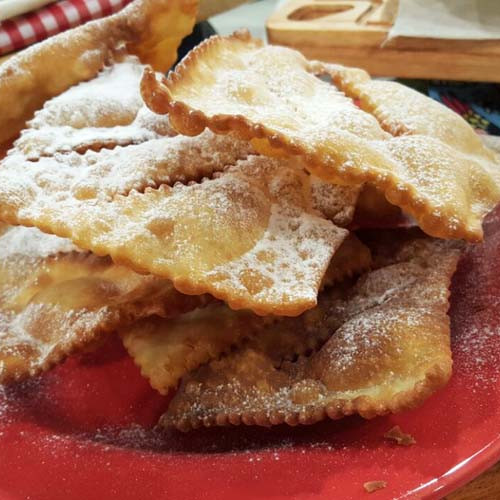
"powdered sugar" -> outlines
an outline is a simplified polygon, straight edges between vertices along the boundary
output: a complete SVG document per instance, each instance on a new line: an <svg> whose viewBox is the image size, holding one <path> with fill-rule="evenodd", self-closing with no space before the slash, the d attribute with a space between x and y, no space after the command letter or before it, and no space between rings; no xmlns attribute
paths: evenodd
<svg viewBox="0 0 500 500"><path fill-rule="evenodd" d="M14 211L19 222L34 223L44 219L53 233L70 237L81 247L101 254L106 253L119 260L124 258L142 272L147 271L173 280L180 290L192 294L212 293L220 298L231 301L234 308L249 307L262 313L297 314L315 303L320 280L333 253L347 234L312 210L308 178L293 161L275 160L253 155L251 145L228 136L217 136L208 130L196 137L164 137L139 144L87 152L82 155L75 152L40 158L36 162L22 161L22 153L14 149L3 162L0 172L0 200L6 200L0 211ZM137 238L142 241L140 248L131 241ZM204 178L208 178L199 185L188 185Z"/></svg>
<svg viewBox="0 0 500 500"><path fill-rule="evenodd" d="M0 309L0 380L9 380L26 377L47 369L71 352L82 347L98 338L100 325L109 318L109 309L105 306L97 311L88 311L84 309L64 311L60 306L40 303L33 303L26 306L23 311L17 314L13 311L5 311Z"/></svg>
<svg viewBox="0 0 500 500"><path fill-rule="evenodd" d="M309 300L312 304L316 302L317 288L328 262L347 234L339 231L335 234L328 222L320 225L318 219L308 213L299 213L294 217L283 213L283 209L278 205L272 205L269 223L264 234L255 246L241 258L230 263L215 268L207 275L220 278L221 273L229 277L222 280L218 286L227 286L229 281L232 288L247 289L251 287L249 280L255 280L254 300L282 303L293 300ZM258 286L257 282L272 283L272 287Z"/></svg>
<svg viewBox="0 0 500 500"><path fill-rule="evenodd" d="M86 200L94 199L108 201L118 194L126 195L133 190L142 191L147 187L157 187L163 184L173 185L177 181L196 180L217 170L221 170L237 159L246 155L250 147L243 147L224 137L215 137L208 131L195 138L187 138L183 136L155 138L139 144L134 144L123 147L116 144L113 150L104 149L98 152L88 151L83 155L76 152L40 158L35 162L29 161L13 149L4 161L0 174L7 184L13 185L13 176L24 181L24 186L30 186L33 194L38 197L37 204L42 206L45 211L65 200L72 200L73 207L83 206Z"/></svg>
<svg viewBox="0 0 500 500"><path fill-rule="evenodd" d="M81 83L47 102L36 114L15 144L15 150L25 155L28 160L37 160L42 156L52 156L59 152L68 153L72 151L84 152L89 149L111 148L120 145L136 144L173 134L167 117L155 115L144 107L140 92L140 80L145 67L135 57L128 57L123 61L103 69L95 79Z"/></svg>
<svg viewBox="0 0 500 500"><path fill-rule="evenodd" d="M311 176L311 190L314 207L340 227L345 227L349 225L353 219L355 208L359 194L361 190L361 186L342 186L323 181L315 176Z"/></svg>
<svg viewBox="0 0 500 500"><path fill-rule="evenodd" d="M405 247L414 249L408 261L398 262L397 254L393 254L394 263L364 275L349 289L333 289L323 292L317 309L300 317L272 325L261 332L262 340L252 338L238 349L187 376L163 419L164 424L186 430L192 427L240 423L265 425L283 423L312 423L328 416L335 418L355 411L366 417L395 410L402 393L408 401L418 401L429 377L433 376L434 384L443 385L451 373L451 361L447 331L448 288L458 257L458 251L450 247L444 248L430 239L422 246L413 246L413 242L405 243ZM320 345L312 346L315 351L309 358L301 358L303 341L299 339L288 343L300 358L289 363L285 350L287 337L294 338L295 333L304 335L307 330L307 337L315 337ZM321 338L328 340L320 347Z"/></svg>
<svg viewBox="0 0 500 500"><path fill-rule="evenodd" d="M0 235L0 261L5 261L17 257L22 257L32 259L42 259L60 253L68 253L80 250L69 240L46 234L35 228L19 227L8 227L4 233Z"/></svg>
<svg viewBox="0 0 500 500"><path fill-rule="evenodd" d="M64 126L80 129L90 126L113 126L118 124L126 126L134 120L143 103L140 94L140 80L145 67L136 58L130 57L124 61L104 68L96 78L88 82L84 82L77 85L46 103L41 111L37 112L33 120L27 125L31 128L40 129L45 127Z"/></svg>
<svg viewBox="0 0 500 500"><path fill-rule="evenodd" d="M149 94L145 93L148 105L160 111L165 107L175 114L177 126L182 133L195 133L198 123L208 124L215 131L236 130L243 136L255 137L266 151L265 138L274 147L295 155L303 154L305 166L314 174L323 179L348 185L371 184L384 193L390 203L404 208L427 233L444 238L479 240L481 236L481 221L500 200L500 176L499 159L484 147L471 127L453 111L397 83L391 82L372 82L365 71L307 61L299 52L283 47L266 46L244 34L236 34L231 37L214 37L195 49L165 82L150 80ZM316 73L332 73L335 86L316 78ZM352 99L361 100L361 107L356 106ZM206 67L212 69L207 77Z"/></svg>
<svg viewBox="0 0 500 500"><path fill-rule="evenodd" d="M452 294L450 314L452 322L452 344L456 358L460 360L461 368L467 375L470 381L467 389L485 391L488 387L496 392L496 385L500 378L500 286L497 269L499 261L500 233L500 210L498 209L488 217L485 226L486 237L484 243L469 247L454 279L456 293Z"/></svg>
<svg viewBox="0 0 500 500"><path fill-rule="evenodd" d="M139 275L128 269L115 265L108 259L80 252L67 240L44 234L36 229L21 227L8 227L0 237L0 381L10 381L32 376L50 368L72 353L86 347L109 333L121 325L126 325L137 319L155 314L167 315L175 309L188 310L200 304L198 298L184 297L177 293L169 283L155 277Z"/></svg>

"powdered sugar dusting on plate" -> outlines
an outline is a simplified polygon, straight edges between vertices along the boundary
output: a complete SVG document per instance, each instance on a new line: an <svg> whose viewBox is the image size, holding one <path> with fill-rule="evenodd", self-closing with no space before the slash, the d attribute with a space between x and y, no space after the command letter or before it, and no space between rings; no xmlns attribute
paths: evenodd
<svg viewBox="0 0 500 500"><path fill-rule="evenodd" d="M494 387L500 378L500 284L498 268L500 261L500 207L487 217L485 225L485 241L481 244L469 246L464 256L454 279L454 291L450 313L452 321L452 343L456 358L460 357L462 365L472 382L469 387L470 391L487 386Z"/></svg>

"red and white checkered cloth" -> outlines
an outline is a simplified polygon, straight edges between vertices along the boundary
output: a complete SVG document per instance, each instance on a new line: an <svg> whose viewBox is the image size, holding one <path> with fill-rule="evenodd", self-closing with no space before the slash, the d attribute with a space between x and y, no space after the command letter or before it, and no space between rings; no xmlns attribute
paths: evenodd
<svg viewBox="0 0 500 500"><path fill-rule="evenodd" d="M53 3L36 11L4 21L0 23L0 55L4 55L21 49L42 40L93 19L97 19L111 14L121 9L133 0L61 0Z"/></svg>

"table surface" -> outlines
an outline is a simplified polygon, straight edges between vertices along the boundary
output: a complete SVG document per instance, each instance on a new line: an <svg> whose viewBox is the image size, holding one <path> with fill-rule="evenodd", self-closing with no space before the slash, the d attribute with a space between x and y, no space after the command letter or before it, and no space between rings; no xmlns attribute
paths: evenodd
<svg viewBox="0 0 500 500"><path fill-rule="evenodd" d="M446 500L479 500L500 498L500 462L499 462L477 478L458 490L446 497Z"/></svg>

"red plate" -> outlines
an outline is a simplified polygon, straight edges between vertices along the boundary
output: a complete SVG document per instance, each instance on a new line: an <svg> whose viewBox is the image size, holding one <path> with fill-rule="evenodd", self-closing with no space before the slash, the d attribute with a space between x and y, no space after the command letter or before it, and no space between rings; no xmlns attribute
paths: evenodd
<svg viewBox="0 0 500 500"><path fill-rule="evenodd" d="M150 389L115 339L97 353L73 359L38 380L6 390L0 398L0 499L7 500L31 498L36 500L77 498L94 499L248 499L252 498L299 499L365 498L363 483L372 480L387 480L387 488L374 493L368 498L437 498L464 484L500 458L500 314L500 260L500 209L488 219L486 242L471 249L461 263L453 281L451 314L453 336L454 374L449 385L418 409L407 413L369 421L353 418L306 427L212 429L185 435L176 433L162 434L145 428L152 426L168 402ZM396 424L416 438L417 445L402 448L383 439L383 434Z"/></svg>

